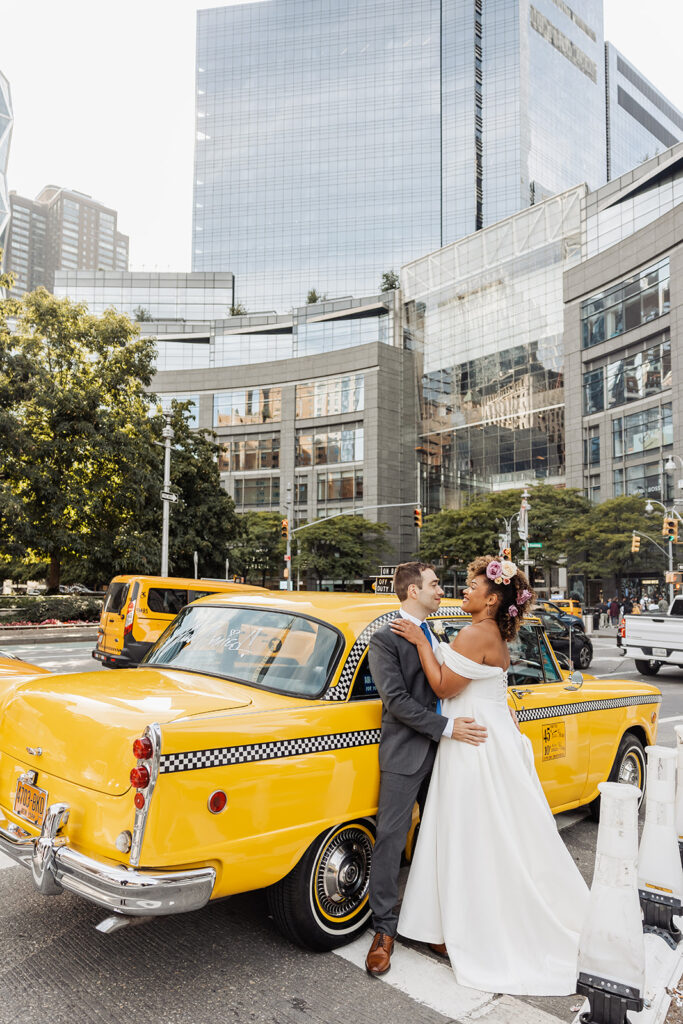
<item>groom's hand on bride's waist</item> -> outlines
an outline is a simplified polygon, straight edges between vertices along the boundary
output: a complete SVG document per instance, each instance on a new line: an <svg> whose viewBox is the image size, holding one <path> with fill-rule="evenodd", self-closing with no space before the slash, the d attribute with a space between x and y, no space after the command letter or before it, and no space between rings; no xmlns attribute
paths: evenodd
<svg viewBox="0 0 683 1024"><path fill-rule="evenodd" d="M487 740L487 731L485 727L478 725L473 718L461 717L454 720L451 738L474 745L479 745Z"/></svg>

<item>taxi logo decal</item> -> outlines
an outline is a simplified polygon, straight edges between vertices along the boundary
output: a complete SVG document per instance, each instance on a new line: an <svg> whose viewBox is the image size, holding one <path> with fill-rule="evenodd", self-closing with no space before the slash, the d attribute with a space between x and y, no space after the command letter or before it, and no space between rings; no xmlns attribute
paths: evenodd
<svg viewBox="0 0 683 1024"><path fill-rule="evenodd" d="M163 755L160 760L160 773L170 773L288 757L333 750L379 744L380 728L373 729L273 741L261 743Z"/></svg>
<svg viewBox="0 0 683 1024"><path fill-rule="evenodd" d="M348 695L356 669L374 633L384 625L399 616L399 610L397 609L378 617L372 622L359 634L350 651L336 685L329 687L322 699L328 701L344 701ZM463 616L468 614L457 607L449 608L444 613L444 617Z"/></svg>
<svg viewBox="0 0 683 1024"><path fill-rule="evenodd" d="M643 704L651 704L660 703L662 699L661 695L638 696L598 699L562 705L530 708L517 710L517 717L520 722L557 718L586 712L599 711Z"/></svg>
<svg viewBox="0 0 683 1024"><path fill-rule="evenodd" d="M542 760L546 761L566 757L566 727L564 722L552 722L543 728L542 733Z"/></svg>

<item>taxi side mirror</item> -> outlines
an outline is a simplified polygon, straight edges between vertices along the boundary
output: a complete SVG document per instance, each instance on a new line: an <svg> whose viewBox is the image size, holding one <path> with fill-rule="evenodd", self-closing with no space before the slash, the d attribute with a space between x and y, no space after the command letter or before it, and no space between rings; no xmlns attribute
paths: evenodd
<svg viewBox="0 0 683 1024"><path fill-rule="evenodd" d="M572 685L566 685L563 689L570 691L578 690L582 687L584 680L582 673L578 671L574 671L570 674L568 682Z"/></svg>

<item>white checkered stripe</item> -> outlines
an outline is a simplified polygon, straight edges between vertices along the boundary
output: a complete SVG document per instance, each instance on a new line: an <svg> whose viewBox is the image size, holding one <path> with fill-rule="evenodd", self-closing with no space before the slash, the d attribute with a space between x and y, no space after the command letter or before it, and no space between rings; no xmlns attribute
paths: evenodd
<svg viewBox="0 0 683 1024"><path fill-rule="evenodd" d="M398 609L382 615L365 627L352 646L343 668L336 686L329 687L322 699L329 701L344 701L348 695L356 669L374 633L384 625L397 617L399 613ZM468 614L457 607L445 610L444 614L448 616L459 616Z"/></svg>
<svg viewBox="0 0 683 1024"><path fill-rule="evenodd" d="M334 750L378 744L380 737L380 728L279 740L262 743L162 755L160 762L160 773L163 774L291 757Z"/></svg>
<svg viewBox="0 0 683 1024"><path fill-rule="evenodd" d="M517 716L520 722L557 718L587 712L600 711L635 705L660 703L663 698L659 695L649 695L645 696L638 696L600 699L578 702L570 704L517 710Z"/></svg>

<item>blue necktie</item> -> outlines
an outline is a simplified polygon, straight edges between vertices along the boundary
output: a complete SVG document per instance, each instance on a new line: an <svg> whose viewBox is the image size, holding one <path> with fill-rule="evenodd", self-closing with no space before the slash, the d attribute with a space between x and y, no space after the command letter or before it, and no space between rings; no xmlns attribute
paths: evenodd
<svg viewBox="0 0 683 1024"><path fill-rule="evenodd" d="M430 630L425 621L420 623L420 628L428 640L431 648L433 649L432 639L432 635ZM441 700L437 698L436 711L437 714L441 714Z"/></svg>

